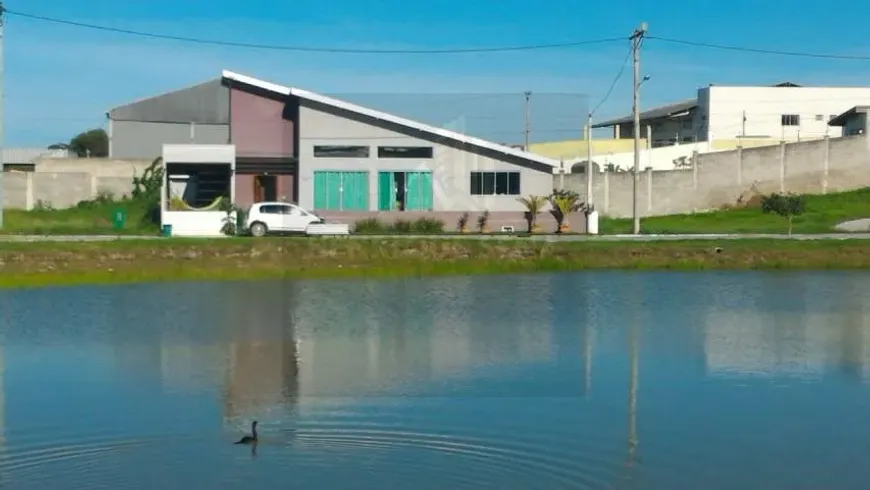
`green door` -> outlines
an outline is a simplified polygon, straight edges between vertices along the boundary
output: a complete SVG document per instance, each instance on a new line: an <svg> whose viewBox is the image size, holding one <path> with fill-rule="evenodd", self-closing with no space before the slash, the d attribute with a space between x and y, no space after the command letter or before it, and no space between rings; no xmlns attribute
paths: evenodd
<svg viewBox="0 0 870 490"><path fill-rule="evenodd" d="M342 191L341 198L341 210L363 211L367 211L369 198L368 172L341 172L341 187Z"/></svg>
<svg viewBox="0 0 870 490"><path fill-rule="evenodd" d="M433 209L433 193L432 176L431 172L408 172L406 175L406 209L416 211L429 211Z"/></svg>
<svg viewBox="0 0 870 490"><path fill-rule="evenodd" d="M343 172L331 171L314 171L314 209L323 210L342 210L343 200Z"/></svg>
<svg viewBox="0 0 870 490"><path fill-rule="evenodd" d="M392 172L379 172L378 177L378 211L390 211L394 209L395 203L395 199L394 176Z"/></svg>
<svg viewBox="0 0 870 490"><path fill-rule="evenodd" d="M316 172L314 174L314 209L324 210L328 209L329 194L328 179L329 172Z"/></svg>

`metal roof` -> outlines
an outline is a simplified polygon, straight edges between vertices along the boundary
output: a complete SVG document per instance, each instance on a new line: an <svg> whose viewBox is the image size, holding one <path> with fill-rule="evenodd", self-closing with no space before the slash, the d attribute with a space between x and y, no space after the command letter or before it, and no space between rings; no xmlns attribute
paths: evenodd
<svg viewBox="0 0 870 490"><path fill-rule="evenodd" d="M862 105L853 107L841 114L831 119L828 123L829 126L844 126L848 121L848 119L857 114L862 113L866 113L870 112L870 106Z"/></svg>
<svg viewBox="0 0 870 490"><path fill-rule="evenodd" d="M656 107L640 113L640 121L669 117L692 109L697 108L697 99L693 98L663 106ZM623 117L593 124L593 128L599 128L606 127L633 122L633 115Z"/></svg>
<svg viewBox="0 0 870 490"><path fill-rule="evenodd" d="M500 144L437 127L361 106L298 88L283 86L226 70L221 73L223 78L235 81L278 94L289 95L339 109L395 124L433 135L509 155L523 159L551 166L554 170L560 168L560 161Z"/></svg>
<svg viewBox="0 0 870 490"><path fill-rule="evenodd" d="M68 158L70 154L69 150L38 148L3 148L0 152L0 158L4 164L29 164L40 158Z"/></svg>

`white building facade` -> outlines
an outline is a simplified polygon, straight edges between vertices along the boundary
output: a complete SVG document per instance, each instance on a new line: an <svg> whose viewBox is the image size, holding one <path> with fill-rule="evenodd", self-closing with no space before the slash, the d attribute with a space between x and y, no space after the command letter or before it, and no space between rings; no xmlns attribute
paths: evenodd
<svg viewBox="0 0 870 490"><path fill-rule="evenodd" d="M641 137L648 137L652 147L656 147L701 141L734 140L758 140L789 141L842 136L842 127L827 124L834 118L855 106L870 105L870 87L803 87L789 82L771 86L720 86L712 85L698 89L696 99L654 108L641 113ZM614 127L614 138L633 138L631 115L598 124L594 127Z"/></svg>

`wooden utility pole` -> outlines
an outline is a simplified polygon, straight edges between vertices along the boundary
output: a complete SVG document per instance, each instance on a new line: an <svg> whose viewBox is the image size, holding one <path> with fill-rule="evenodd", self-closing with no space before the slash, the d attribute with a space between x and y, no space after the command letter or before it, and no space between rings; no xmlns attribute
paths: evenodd
<svg viewBox="0 0 870 490"><path fill-rule="evenodd" d="M633 109L634 163L633 190L633 234L640 234L640 223L638 193L640 174L640 128L639 105L639 91L641 82L640 77L640 48L645 34L647 30L647 25L644 21L633 33L631 37L632 47L633 69Z"/></svg>

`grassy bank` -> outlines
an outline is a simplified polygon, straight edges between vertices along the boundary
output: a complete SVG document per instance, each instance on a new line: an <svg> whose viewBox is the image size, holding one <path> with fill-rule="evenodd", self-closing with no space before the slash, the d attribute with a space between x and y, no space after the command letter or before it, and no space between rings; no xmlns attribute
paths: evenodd
<svg viewBox="0 0 870 490"><path fill-rule="evenodd" d="M316 239L227 239L210 240L144 240L80 243L0 243L0 287L177 280L227 280L287 277L308 278L404 276L582 270L587 269L870 269L870 241L788 241L784 240L724 242L709 241L636 243L615 242L557 243L445 240L374 239L368 240Z"/></svg>
<svg viewBox="0 0 870 490"><path fill-rule="evenodd" d="M714 212L642 218L641 227L644 234L691 234L714 233L786 233L787 223L783 218L762 213L759 200L752 200L746 207L720 210ZM870 218L870 187L861 190L825 195L808 195L806 199L806 212L794 220L794 233L804 233L811 234L832 232L836 224L854 219ZM600 222L600 232L604 234L615 234L632 233L632 220L602 218Z"/></svg>
<svg viewBox="0 0 870 490"><path fill-rule="evenodd" d="M115 234L112 219L115 209L124 209L127 216L126 225L120 233L130 235L157 235L158 228L153 219L149 219L147 205L140 200L114 200L107 196L99 197L93 201L86 201L73 208L60 210L43 208L30 211L6 210L3 233L59 235ZM786 233L787 221L778 216L762 213L759 200L752 200L744 207L702 213L643 218L641 224L642 232L649 234L745 233ZM794 233L826 233L832 231L836 224L853 219L870 218L870 187L855 191L825 195L808 195L806 201L806 212L794 220ZM389 225L372 219L349 222L359 234L445 234L444 229L453 229L454 223L446 224L434 218L422 218L412 221L398 221ZM613 219L601 217L600 232L604 234L619 234L632 233L632 219ZM473 222L467 224L472 233L477 233L477 223Z"/></svg>
<svg viewBox="0 0 870 490"><path fill-rule="evenodd" d="M4 211L4 219L3 234L64 235L101 235L117 233L131 235L156 234L159 228L147 219L148 207L145 203L131 200L82 202L76 207L65 209L55 209L45 206L40 206L30 211L11 209ZM113 218L117 209L122 209L126 214L126 222L124 228L119 232L114 229Z"/></svg>

